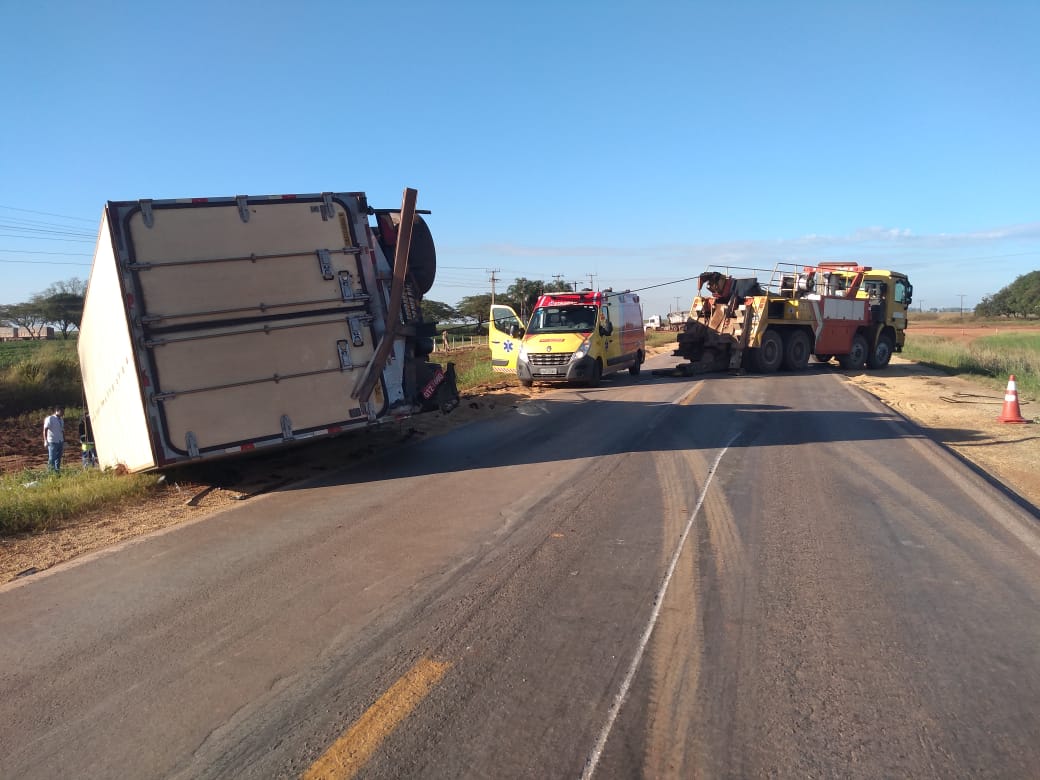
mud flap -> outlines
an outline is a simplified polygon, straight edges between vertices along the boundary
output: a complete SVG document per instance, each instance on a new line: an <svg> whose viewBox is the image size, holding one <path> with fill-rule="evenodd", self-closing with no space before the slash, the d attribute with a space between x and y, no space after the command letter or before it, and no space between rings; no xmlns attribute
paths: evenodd
<svg viewBox="0 0 1040 780"><path fill-rule="evenodd" d="M420 364L418 373L423 374L418 384L422 385L420 402L422 412L439 410L446 414L459 405L459 397L454 363L448 362L443 369L439 364L431 363Z"/></svg>

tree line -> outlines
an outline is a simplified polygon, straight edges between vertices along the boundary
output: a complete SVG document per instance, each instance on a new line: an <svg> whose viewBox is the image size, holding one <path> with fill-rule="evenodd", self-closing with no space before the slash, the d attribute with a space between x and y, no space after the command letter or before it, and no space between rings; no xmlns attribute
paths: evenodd
<svg viewBox="0 0 1040 780"><path fill-rule="evenodd" d="M0 305L0 325L15 327L28 333L31 339L41 339L47 326L53 326L66 340L71 331L78 328L83 312L86 288L86 283L77 277L68 280L56 282L41 292L32 295L28 301L14 304Z"/></svg>
<svg viewBox="0 0 1040 780"><path fill-rule="evenodd" d="M475 324L478 328L488 321L493 296L489 292L463 297L455 306L423 298L422 305L424 320L440 323L454 322ZM556 280L548 282L535 279L517 278L505 291L496 293L494 297L494 303L510 306L516 311L522 322L526 320L539 296L546 293L561 292L574 292L573 286L567 282Z"/></svg>
<svg viewBox="0 0 1040 780"><path fill-rule="evenodd" d="M976 316L995 317L1027 318L1040 316L1040 270L1022 275L993 295L984 296L974 309Z"/></svg>

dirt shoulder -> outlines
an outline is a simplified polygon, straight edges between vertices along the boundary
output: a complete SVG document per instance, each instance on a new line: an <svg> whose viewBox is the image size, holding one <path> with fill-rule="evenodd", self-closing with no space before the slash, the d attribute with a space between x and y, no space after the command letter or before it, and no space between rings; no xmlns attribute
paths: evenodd
<svg viewBox="0 0 1040 780"><path fill-rule="evenodd" d="M923 428L929 436L976 466L1035 507L1040 507L1040 427L1035 422L1040 416L1040 404L1037 399L1018 397L1022 416L1031 422L1027 424L1007 424L998 421L1004 402L1004 393L968 379L948 375L924 365L894 357L887 371L850 376L849 380Z"/></svg>
<svg viewBox="0 0 1040 780"><path fill-rule="evenodd" d="M528 398L551 390L544 387L525 389L508 380L463 396L459 408L448 415L432 412L299 450L288 450L274 459L234 465L235 475L219 484L211 479L193 479L191 475L166 479L150 499L122 507L92 512L58 530L29 536L0 539L0 584L15 578L21 572L41 571L90 552L145 535L164 528L204 518L283 485L401 445L411 440L433 436L467 423L507 413ZM849 381L873 395L926 430L929 435L986 472L1027 501L1040 508L1040 429L1035 425L1013 425L996 422L1004 401L1001 393L964 379L948 376L927 367L895 357L887 371L849 376ZM1040 404L1033 399L1020 399L1023 415L1030 420L1040 415ZM670 346L651 349L651 354L670 353Z"/></svg>

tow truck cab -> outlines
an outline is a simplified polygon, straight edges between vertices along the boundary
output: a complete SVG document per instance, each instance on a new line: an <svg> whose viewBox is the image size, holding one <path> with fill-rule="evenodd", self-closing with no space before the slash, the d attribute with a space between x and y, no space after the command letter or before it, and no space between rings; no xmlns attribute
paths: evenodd
<svg viewBox="0 0 1040 780"><path fill-rule="evenodd" d="M493 370L515 372L524 386L531 386L534 381L579 382L595 387L603 375L626 369L637 376L645 359L645 336L641 306L638 295L629 292L617 293L606 291L546 294L539 297L526 329L520 326L520 320L510 307L498 305L492 307L489 337Z"/></svg>

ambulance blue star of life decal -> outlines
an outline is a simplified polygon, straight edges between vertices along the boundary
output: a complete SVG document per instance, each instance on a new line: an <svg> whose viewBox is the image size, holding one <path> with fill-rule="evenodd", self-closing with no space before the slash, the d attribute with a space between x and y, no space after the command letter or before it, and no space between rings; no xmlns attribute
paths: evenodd
<svg viewBox="0 0 1040 780"><path fill-rule="evenodd" d="M514 346L512 341L508 340L507 339L504 343L504 349L507 353L512 351Z"/></svg>

